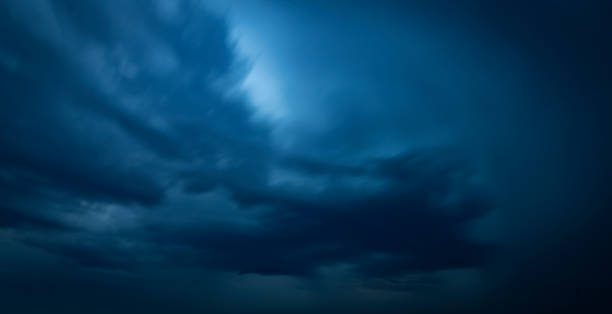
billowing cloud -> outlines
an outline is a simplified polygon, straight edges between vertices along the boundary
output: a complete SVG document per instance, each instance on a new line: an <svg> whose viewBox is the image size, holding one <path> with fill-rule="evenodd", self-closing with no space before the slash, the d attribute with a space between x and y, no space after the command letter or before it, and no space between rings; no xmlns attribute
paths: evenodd
<svg viewBox="0 0 612 314"><path fill-rule="evenodd" d="M4 34L12 43L5 53L19 60L18 69L3 71L4 80L9 84L4 137L3 182L6 205L3 223L20 231L24 224L34 229L15 235L21 241L73 259L87 267L130 266L132 242L146 254L164 256L156 244L188 246L205 267L216 267L230 271L298 275L312 274L320 266L349 263L362 272L391 274L475 266L481 263L489 250L465 237L465 223L490 209L479 197L464 189L460 172L468 168L449 155L444 161L434 153L391 157L348 166L304 157L279 150L270 140L269 126L259 119L238 86L245 64L236 53L225 22L194 2L179 2L175 6L143 7L130 4L39 3L10 4ZM29 10L40 11L58 31L50 35L26 23ZM177 199L183 194L219 193L225 191L219 202L207 197L191 202L186 210ZM206 212L213 210L226 221L221 224ZM163 215L184 215L190 219L165 219ZM120 242L109 235L110 231L123 235ZM10 197L9 189L19 189Z"/></svg>
<svg viewBox="0 0 612 314"><path fill-rule="evenodd" d="M596 173L589 167L609 157L601 116L578 112L574 100L590 94L592 110L605 94L594 86L605 70L587 70L601 56L579 46L575 54L591 58L579 68L564 64L576 57L549 24L553 17L524 13L524 5L500 6L525 18L526 24L542 31L529 37L513 17L478 0L460 7L450 3L309 1L292 4L276 1L102 1L8 1L0 4L0 82L2 89L0 112L0 283L0 295L9 296L11 313L54 311L69 313L139 312L138 302L148 312L300 312L327 311L376 312L383 306L390 312L498 309L495 302L508 302L508 292L531 278L542 291L533 302L526 288L512 310L559 308L551 296L567 296L569 290L551 288L560 273L597 292L591 280L577 280L582 273L606 276L602 262L594 263L609 238L600 222L606 219L605 169ZM555 266L552 257L563 244L583 253ZM575 80L555 75L564 72L588 78L585 88L567 89ZM587 294L568 300L573 307L590 299ZM556 58L542 59L549 49L561 50ZM30 291L36 302L19 309ZM585 46L589 41L570 33L573 42ZM599 22L574 27L579 34ZM532 8L542 13L549 7L541 3ZM97 308L100 299L117 300ZM577 4L576 12L591 12ZM550 275L540 275L541 269L551 269ZM569 271L594 266L592 271ZM591 145L581 140L591 134ZM534 70L549 70L531 77Z"/></svg>

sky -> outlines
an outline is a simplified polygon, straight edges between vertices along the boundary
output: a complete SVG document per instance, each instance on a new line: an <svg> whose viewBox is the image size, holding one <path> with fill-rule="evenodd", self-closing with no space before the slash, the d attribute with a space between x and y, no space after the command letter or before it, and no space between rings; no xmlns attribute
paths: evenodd
<svg viewBox="0 0 612 314"><path fill-rule="evenodd" d="M130 1L7 0L0 2L0 306L6 314L149 313L608 313L612 274L611 165L612 69L609 24L610 5L604 1L450 1L134 0Z"/></svg>

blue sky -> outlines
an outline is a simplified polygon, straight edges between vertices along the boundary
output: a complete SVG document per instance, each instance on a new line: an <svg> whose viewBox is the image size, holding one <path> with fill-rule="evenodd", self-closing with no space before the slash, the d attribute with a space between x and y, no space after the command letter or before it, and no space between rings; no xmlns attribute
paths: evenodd
<svg viewBox="0 0 612 314"><path fill-rule="evenodd" d="M172 0L142 1L6 1L0 3L0 118L0 296L8 313L449 313L584 312L604 301L609 281L609 183L610 51L604 2L505 1L220 1Z"/></svg>

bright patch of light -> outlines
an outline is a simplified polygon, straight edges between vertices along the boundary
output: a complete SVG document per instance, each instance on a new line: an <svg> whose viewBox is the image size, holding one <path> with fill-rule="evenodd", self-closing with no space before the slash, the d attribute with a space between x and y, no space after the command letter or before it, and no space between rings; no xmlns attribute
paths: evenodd
<svg viewBox="0 0 612 314"><path fill-rule="evenodd" d="M255 38L256 37L238 27L234 29L233 35L237 43L238 53L248 60L251 66L250 71L242 83L241 89L247 94L259 117L275 120L285 117L285 108L281 91L280 82L269 61L266 60L265 54L261 47L257 45Z"/></svg>

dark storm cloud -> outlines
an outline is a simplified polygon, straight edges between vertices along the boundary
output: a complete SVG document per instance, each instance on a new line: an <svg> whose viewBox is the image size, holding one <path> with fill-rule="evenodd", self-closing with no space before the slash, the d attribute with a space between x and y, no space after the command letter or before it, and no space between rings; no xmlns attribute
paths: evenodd
<svg viewBox="0 0 612 314"><path fill-rule="evenodd" d="M587 1L573 4L472 1L237 1L234 16L215 1L208 3L229 16L215 15L202 1L6 1L0 3L0 148L0 298L7 297L9 313L54 312L70 313L275 312L359 312L539 312L583 309L602 300L602 287L609 287L609 165L607 110L599 107L606 102L610 45L604 32L606 4Z"/></svg>
<svg viewBox="0 0 612 314"><path fill-rule="evenodd" d="M63 228L63 225L50 219L47 219L35 216L28 215L9 207L3 207L0 213L0 227L4 228L9 227L28 228L42 228L46 229Z"/></svg>
<svg viewBox="0 0 612 314"><path fill-rule="evenodd" d="M221 228L185 224L176 226L168 225L173 229L163 232L164 226L155 226L155 233L166 241L188 244L202 252L202 261L222 268L247 273L313 275L319 267L349 264L358 272L372 276L390 276L418 272L425 272L482 265L493 247L476 243L467 237L466 231L469 221L489 211L491 206L468 182L472 175L465 164L458 163L455 156L446 159L435 157L441 152L429 152L372 161L352 168L322 164L310 161L288 163L299 169L294 175L307 177L317 173L325 174L334 183L313 195L305 191L309 188L305 186L299 191L293 190L289 183L268 190L229 188L236 200L248 206L264 206L256 225L251 227ZM352 180L358 184L356 188L350 186ZM342 176L348 186L342 186ZM255 207L249 211L259 211Z"/></svg>
<svg viewBox="0 0 612 314"><path fill-rule="evenodd" d="M71 257L89 267L125 265L114 261L125 254L125 249L119 249L114 233L88 234L113 206L126 206L119 211L129 216L135 208L162 206L168 187L181 179L181 172L214 168L218 157L225 154L241 155L250 144L266 132L264 127L256 127L250 121L250 110L239 96L233 97L230 89L241 72L240 61L234 57L225 22L213 16L193 1L183 7L178 20L162 20L163 10L152 4L115 2L91 3L65 1L51 2L11 1L3 4L1 81L3 86L2 126L0 141L2 145L0 193L3 199L2 226L16 231L13 238L57 254Z"/></svg>
<svg viewBox="0 0 612 314"><path fill-rule="evenodd" d="M89 268L125 267L130 262L139 263L117 237L138 244L141 256L164 256L164 245L191 247L203 261L203 266L248 273L304 275L314 273L319 267L348 263L364 274L378 276L476 266L482 264L489 249L466 237L466 223L487 211L490 207L453 179L466 165L454 165L436 156L403 156L348 166L276 153L267 141L267 126L253 121L251 110L239 94L231 95L232 84L238 83L244 64L235 56L224 20L212 16L194 2L180 2L178 8L130 3L80 3L62 2L8 3L3 22L3 54L16 61L13 67L3 68L2 79L6 87L4 113L8 118L2 129L3 194L7 196L2 225L19 230L25 225L35 229L15 236L21 242L70 258ZM224 214L229 222L219 227L205 218L192 223L189 218L165 222L162 214L187 215L167 194L177 185L192 195L227 190L225 206L238 206L239 211L256 211L255 215L244 219L259 227L249 229L232 222L232 215L239 217L241 212ZM361 136L350 129L340 135L345 139ZM32 23L32 12L39 14L40 26ZM441 200L458 193L459 198L445 203ZM108 222L96 221L102 215L114 217ZM21 185L20 194L8 195ZM188 205L206 208L206 203Z"/></svg>
<svg viewBox="0 0 612 314"><path fill-rule="evenodd" d="M248 111L239 100L228 100L213 86L229 79L229 68L235 62L223 22L200 10L189 11L192 17L182 17L178 23L163 23L152 6L143 6L144 12L135 4L72 3L74 2L8 3L3 22L3 53L15 60L15 68L3 68L2 79L5 88L3 116L8 117L2 127L3 162L17 169L23 169L79 193L125 201L134 201L152 204L163 199L163 187L171 178L162 178L165 160L181 156L193 159L194 155L215 154L221 146L235 146L225 139L241 133L240 142L261 132L248 124ZM40 25L30 20L35 13L42 15Z"/></svg>

